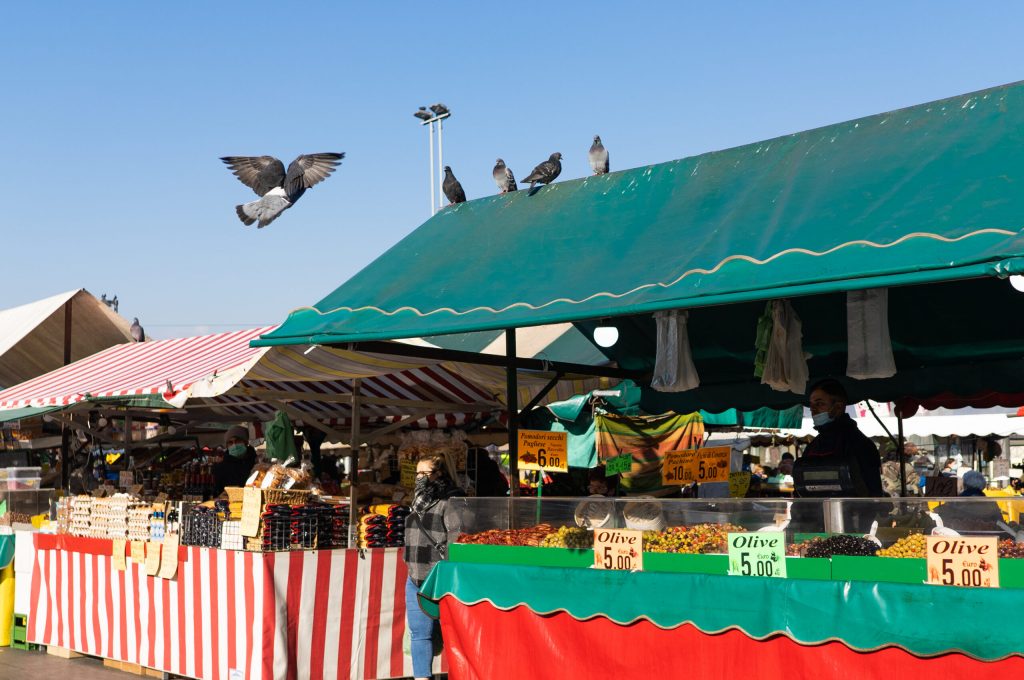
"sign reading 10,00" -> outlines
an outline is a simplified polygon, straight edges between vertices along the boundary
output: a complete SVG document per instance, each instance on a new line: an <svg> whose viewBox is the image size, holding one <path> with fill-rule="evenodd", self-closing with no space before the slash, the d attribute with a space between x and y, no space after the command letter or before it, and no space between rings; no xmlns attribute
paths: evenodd
<svg viewBox="0 0 1024 680"><path fill-rule="evenodd" d="M518 466L520 470L541 470L551 472L568 472L567 432L536 431L531 430L518 430Z"/></svg>

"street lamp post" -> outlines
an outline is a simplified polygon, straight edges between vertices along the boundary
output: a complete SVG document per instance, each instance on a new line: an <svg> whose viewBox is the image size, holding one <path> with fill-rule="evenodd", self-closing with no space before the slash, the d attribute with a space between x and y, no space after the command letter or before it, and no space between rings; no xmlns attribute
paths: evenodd
<svg viewBox="0 0 1024 680"><path fill-rule="evenodd" d="M421 107L413 114L421 121L421 125L428 126L430 157L430 214L433 215L441 206L442 187L444 174L443 169L443 120L451 116L451 112L444 104L436 104L429 107ZM437 124L438 169L438 179L435 181L434 148L434 128Z"/></svg>

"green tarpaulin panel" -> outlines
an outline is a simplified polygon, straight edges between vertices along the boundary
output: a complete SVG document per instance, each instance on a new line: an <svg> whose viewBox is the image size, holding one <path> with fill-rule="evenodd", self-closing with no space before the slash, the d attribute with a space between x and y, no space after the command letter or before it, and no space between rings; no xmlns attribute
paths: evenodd
<svg viewBox="0 0 1024 680"><path fill-rule="evenodd" d="M283 325L255 344L319 343L429 336L843 291L1007 275L1024 271L1024 162L1024 85L1017 83L672 162L557 183L530 194L524 190L447 207L319 303L293 311Z"/></svg>
<svg viewBox="0 0 1024 680"><path fill-rule="evenodd" d="M64 407L55 406L51 407L28 407L16 409L0 410L0 423L8 422L40 416L55 411L59 410Z"/></svg>

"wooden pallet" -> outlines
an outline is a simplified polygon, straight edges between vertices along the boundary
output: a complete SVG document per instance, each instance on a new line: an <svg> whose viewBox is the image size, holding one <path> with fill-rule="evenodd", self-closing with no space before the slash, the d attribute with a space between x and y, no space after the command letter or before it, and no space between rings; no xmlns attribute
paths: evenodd
<svg viewBox="0 0 1024 680"><path fill-rule="evenodd" d="M50 655L66 659L80 658L82 655L70 649L53 645L48 645L46 649L47 654Z"/></svg>
<svg viewBox="0 0 1024 680"><path fill-rule="evenodd" d="M106 667L139 676L161 678L165 677L164 673L155 669L147 668L136 664L108 659L104 659L102 664Z"/></svg>

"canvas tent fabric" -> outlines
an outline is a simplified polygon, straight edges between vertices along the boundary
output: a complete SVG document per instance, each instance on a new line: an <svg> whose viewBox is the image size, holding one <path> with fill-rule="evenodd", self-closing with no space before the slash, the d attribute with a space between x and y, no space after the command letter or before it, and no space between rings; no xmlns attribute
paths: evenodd
<svg viewBox="0 0 1024 680"><path fill-rule="evenodd" d="M72 311L70 332L72 361L83 358L108 347L131 339L128 322L84 289L76 289L33 302L0 311L0 387L14 385L52 370L63 365L65 340L65 307L70 305Z"/></svg>
<svg viewBox="0 0 1024 680"><path fill-rule="evenodd" d="M259 344L376 340L566 322L684 308L1024 273L1024 195L1014 189L1024 178L1024 84L1016 83L691 158L549 185L532 196L520 191L447 207L319 303L295 310L280 328L258 340ZM438 244L459 243L457 252Z"/></svg>
<svg viewBox="0 0 1024 680"><path fill-rule="evenodd" d="M106 402L163 408L211 409L218 414L261 420L272 420L282 402L288 402L293 418L302 416L332 425L352 425L351 396L359 382L361 420L368 424L389 424L421 415L406 424L411 427L455 427L504 411L504 370L499 368L460 365L429 359L413 359L327 347L294 347L254 348L250 341L271 329L267 327L232 332L143 343L128 343L112 347L88 358L0 392L0 419L5 413L30 414L42 409ZM520 397L530 401L552 377L544 372L522 376ZM544 401L581 389L593 389L604 384L600 379L566 379Z"/></svg>
<svg viewBox="0 0 1024 680"><path fill-rule="evenodd" d="M942 415L938 416L920 415L905 419L903 423L904 437L926 437L930 436L945 437L956 436L967 437L972 436L985 437L992 436L1001 437L1024 436L1024 418L1010 417L1005 414L992 414L981 413L969 415ZM897 417L881 415L881 420L885 427L872 417L856 418L857 427L868 437L879 438L897 434ZM782 434L800 437L814 437L817 433L810 418L805 418L799 428L785 429L781 430Z"/></svg>

